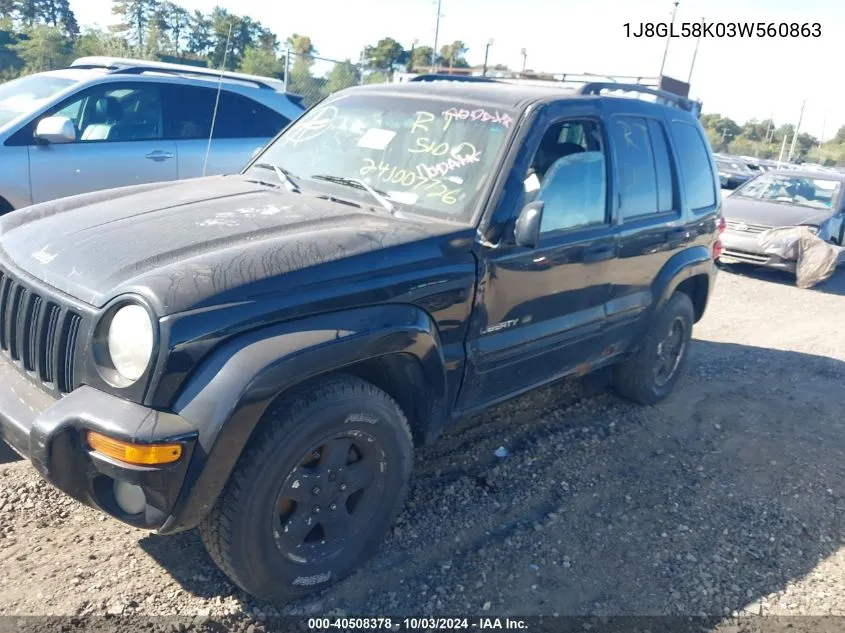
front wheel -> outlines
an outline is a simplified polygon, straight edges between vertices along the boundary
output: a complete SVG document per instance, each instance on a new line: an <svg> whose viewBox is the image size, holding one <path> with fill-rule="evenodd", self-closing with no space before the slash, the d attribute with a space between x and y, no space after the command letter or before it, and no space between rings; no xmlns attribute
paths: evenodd
<svg viewBox="0 0 845 633"><path fill-rule="evenodd" d="M687 294L677 291L667 303L648 331L645 339L638 352L614 367L614 386L619 395L639 403L649 405L659 402L670 394L681 374L687 360L694 319L694 310L692 302Z"/></svg>
<svg viewBox="0 0 845 633"><path fill-rule="evenodd" d="M413 461L413 444L407 420L395 400L371 384L354 377L333 377L314 383L283 399L267 416L244 451L218 502L199 528L204 544L215 563L243 590L263 600L281 602L316 591L344 577L376 551L403 500Z"/></svg>

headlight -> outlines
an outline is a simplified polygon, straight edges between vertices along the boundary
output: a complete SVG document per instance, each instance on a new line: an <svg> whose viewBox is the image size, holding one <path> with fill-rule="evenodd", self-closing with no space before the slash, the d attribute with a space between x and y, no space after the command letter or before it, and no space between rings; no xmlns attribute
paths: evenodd
<svg viewBox="0 0 845 633"><path fill-rule="evenodd" d="M146 309L139 305L131 304L119 309L113 316L109 325L108 336L108 350L110 358L115 370L125 379L131 382L137 381L144 373L148 366L152 355L154 344L154 337L153 326L150 316Z"/></svg>

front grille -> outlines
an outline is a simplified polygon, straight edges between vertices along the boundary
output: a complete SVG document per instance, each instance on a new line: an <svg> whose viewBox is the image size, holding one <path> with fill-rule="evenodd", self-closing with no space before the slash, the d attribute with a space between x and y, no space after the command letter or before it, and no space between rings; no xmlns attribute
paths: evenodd
<svg viewBox="0 0 845 633"><path fill-rule="evenodd" d="M770 257L767 255L763 255L746 251L738 250L724 249L722 252L724 256L753 263L765 263L769 261Z"/></svg>
<svg viewBox="0 0 845 633"><path fill-rule="evenodd" d="M48 297L41 296L37 291L0 268L0 350L18 367L37 380L48 391L68 393L76 386L74 373L77 346L82 319L81 315Z"/></svg>
<svg viewBox="0 0 845 633"><path fill-rule="evenodd" d="M734 232L741 233L757 234L762 233L771 228L767 226L746 223L738 221L727 220L726 223L726 229Z"/></svg>

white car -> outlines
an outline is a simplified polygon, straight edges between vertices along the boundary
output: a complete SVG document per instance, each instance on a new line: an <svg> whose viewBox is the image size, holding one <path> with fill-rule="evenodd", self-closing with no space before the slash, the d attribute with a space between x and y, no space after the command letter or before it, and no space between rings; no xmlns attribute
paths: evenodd
<svg viewBox="0 0 845 633"><path fill-rule="evenodd" d="M77 59L69 68L29 75L0 85L0 214L39 202L102 189L241 171L252 155L305 110L299 97L286 93L281 80L235 73L221 73L207 68L129 59L90 57Z"/></svg>

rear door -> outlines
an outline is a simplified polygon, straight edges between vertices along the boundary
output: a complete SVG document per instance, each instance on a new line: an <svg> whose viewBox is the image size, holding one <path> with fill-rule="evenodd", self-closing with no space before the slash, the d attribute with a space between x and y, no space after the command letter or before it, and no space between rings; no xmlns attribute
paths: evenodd
<svg viewBox="0 0 845 633"><path fill-rule="evenodd" d="M681 199L677 185L678 179L670 151L666 125L660 110L634 108L623 100L608 100L604 106L609 115L609 139L614 160L618 211L617 215L618 259L611 272L611 299L608 305L608 326L620 325L639 317L653 303L652 285L659 272L668 260L688 243L691 233L682 220Z"/></svg>
<svg viewBox="0 0 845 633"><path fill-rule="evenodd" d="M216 89L193 86L169 85L165 95L165 120L168 138L175 139L178 151L178 178L183 179L211 175L240 172L257 150L267 144L289 121L286 117L247 97L225 89L220 91L219 100ZM214 126L213 139L208 143Z"/></svg>
<svg viewBox="0 0 845 633"><path fill-rule="evenodd" d="M177 179L175 142L164 140L160 85L152 82L103 83L68 98L44 116L58 115L69 118L76 128L76 142L57 144L37 144L31 136L29 154L32 197L35 203L96 190ZM26 134L34 134L37 120Z"/></svg>

